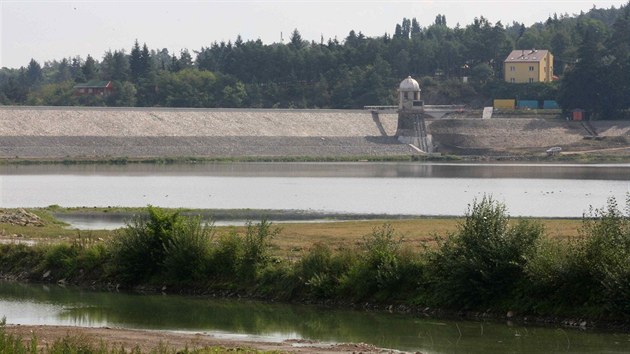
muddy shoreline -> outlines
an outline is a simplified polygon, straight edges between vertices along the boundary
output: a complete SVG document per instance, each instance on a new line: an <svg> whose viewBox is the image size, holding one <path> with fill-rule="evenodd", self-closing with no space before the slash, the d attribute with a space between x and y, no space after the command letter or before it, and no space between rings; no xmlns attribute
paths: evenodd
<svg viewBox="0 0 630 354"><path fill-rule="evenodd" d="M104 342L110 349L123 347L128 351L137 347L143 352L149 352L164 345L176 351L184 349L197 349L209 347L221 347L226 349L247 348L264 351L272 351L298 353L397 353L398 351L380 348L371 345L360 343L328 343L288 339L280 341L253 336L243 336L231 338L217 333L199 332L188 332L100 327L50 326L36 325L6 325L5 330L9 333L20 337L28 343L33 336L37 338L40 347L44 347L64 338L69 337L88 343L97 347Z"/></svg>

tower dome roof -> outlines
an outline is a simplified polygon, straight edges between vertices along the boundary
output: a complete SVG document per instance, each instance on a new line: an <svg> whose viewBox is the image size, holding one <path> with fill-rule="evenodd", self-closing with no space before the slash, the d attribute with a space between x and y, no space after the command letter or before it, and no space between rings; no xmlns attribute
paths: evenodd
<svg viewBox="0 0 630 354"><path fill-rule="evenodd" d="M401 82L399 88L400 91L420 91L420 87L417 81L412 78L413 77L409 76Z"/></svg>

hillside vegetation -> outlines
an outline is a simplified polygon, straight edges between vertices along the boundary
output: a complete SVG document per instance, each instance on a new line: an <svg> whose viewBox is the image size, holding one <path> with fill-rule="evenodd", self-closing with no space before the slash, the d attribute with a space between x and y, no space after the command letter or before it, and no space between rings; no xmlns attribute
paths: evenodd
<svg viewBox="0 0 630 354"><path fill-rule="evenodd" d="M371 38L353 30L345 38L314 41L304 40L296 28L287 43L264 44L259 40L244 40L238 35L234 41L212 43L201 48L172 53L165 49L152 49L136 41L127 52L121 49L82 58L78 56L42 63L32 60L19 69L0 69L0 104L37 105L64 105L194 107L301 108L359 108L365 105L387 105L396 103L396 87L408 74L420 80L424 100L429 104L466 104L476 107L490 105L493 98L557 99L565 110L582 107L594 118L626 118L630 94L629 60L630 10L627 5L621 8L597 9L578 14L555 14L529 27L517 22L509 24L493 23L482 15L466 26L449 26L446 16L437 14L434 23L422 25L413 17L396 24L393 33ZM550 84L509 84L502 81L503 61L512 49L550 49L555 57L555 73L561 80ZM88 95L75 97L73 85L92 80L112 80L115 92L107 97ZM464 83L462 77L469 77L469 83Z"/></svg>

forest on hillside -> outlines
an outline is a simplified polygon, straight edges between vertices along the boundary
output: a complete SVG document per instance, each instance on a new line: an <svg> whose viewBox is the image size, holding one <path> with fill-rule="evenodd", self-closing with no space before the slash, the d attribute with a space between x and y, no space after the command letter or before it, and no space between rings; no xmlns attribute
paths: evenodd
<svg viewBox="0 0 630 354"><path fill-rule="evenodd" d="M396 90L400 81L410 75L420 82L423 98L427 104L463 104L475 107L491 105L494 98L510 98L540 100L556 99L564 109L583 108L594 118L629 118L630 98L630 2L620 8L600 9L593 7L590 11L576 15L556 14L529 27L517 22L511 24L493 23L482 16L465 26L449 27L445 15L437 15L433 23L423 26L415 18L403 20L393 28L393 33L371 38L353 30L343 39L306 41L296 28L286 43L263 44L260 40L243 40L239 34L234 41L214 43L196 50L172 53L167 49L152 49L136 40L130 48L105 52L100 58L89 55L84 59L79 56L42 63L32 60L20 69L0 68L0 104L6 105L187 107L266 108L361 108L366 105L390 105L396 103ZM555 58L554 73L560 79L552 83L516 84L503 82L503 62L512 49L550 49ZM106 97L75 95L74 85L93 80L113 81L114 93Z"/></svg>

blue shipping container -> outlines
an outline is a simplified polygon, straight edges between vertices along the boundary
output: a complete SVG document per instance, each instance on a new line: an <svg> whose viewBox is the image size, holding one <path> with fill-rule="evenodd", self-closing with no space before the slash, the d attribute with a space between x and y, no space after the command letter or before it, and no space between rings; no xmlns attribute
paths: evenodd
<svg viewBox="0 0 630 354"><path fill-rule="evenodd" d="M517 103L517 108L523 109L527 108L532 109L537 109L538 107L538 101L534 100L519 100Z"/></svg>

